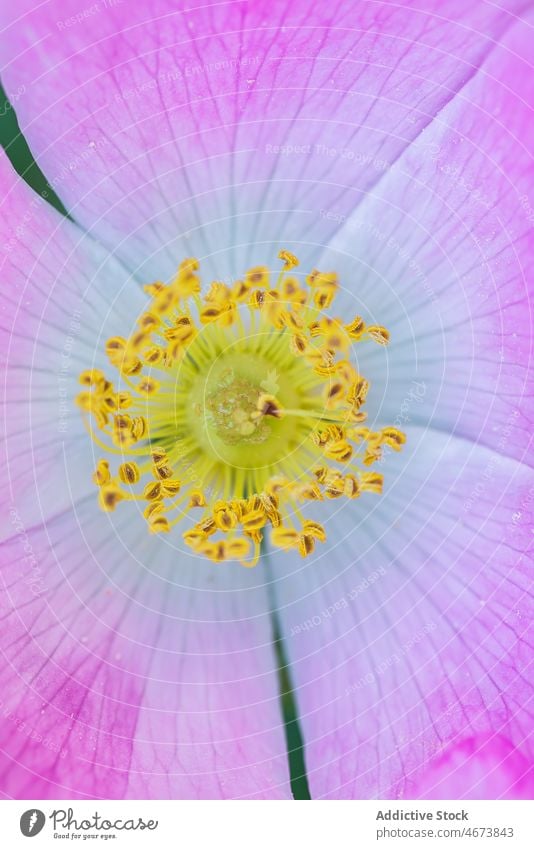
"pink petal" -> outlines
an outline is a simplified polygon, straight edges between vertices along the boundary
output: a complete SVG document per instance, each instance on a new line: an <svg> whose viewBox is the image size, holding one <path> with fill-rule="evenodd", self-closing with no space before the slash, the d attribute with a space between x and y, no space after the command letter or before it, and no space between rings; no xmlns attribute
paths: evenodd
<svg viewBox="0 0 534 849"><path fill-rule="evenodd" d="M319 796L445 796L458 773L457 792L463 796L527 796L530 786L525 670L531 654L526 638L525 525L532 501L525 470L500 455L524 457L527 439L524 324L528 306L524 281L529 213L524 201L525 157L516 136L527 142L527 111L505 86L529 96L524 63L491 44L510 20L509 13L482 5L462 18L459 4L439 5L436 15L366 4L372 20L354 20L354 6L341 4L329 25L309 32L309 6L294 5L281 29L280 15L253 3L250 34L235 35L241 24L238 4L158 18L169 6L159 5L146 25L141 4L124 19L120 9L70 27L67 40L57 24L82 7L49 4L32 11L28 30L15 24L6 41L12 62L5 75L8 91L32 83L32 97L19 99L22 122L39 160L76 216L130 263L152 262L160 274L169 273L182 252L216 256L212 267L237 274L250 243L268 245L286 235L290 242L327 243L369 188L375 193L360 207L364 219L409 247L408 261L388 254L379 235L343 234L331 247L339 269L346 254L349 284L378 321L389 298L399 322L391 327L405 349L392 347L387 392L374 411L386 420L397 415L413 380L425 381L424 404L409 419L489 445L496 452L472 451L467 442L432 439L410 427L408 464L377 511L363 506L349 565L346 534L355 524L352 509L329 522L337 549L293 575L286 559L279 577L279 603L299 697L312 793ZM213 652L220 647L219 603L208 628L206 667L187 657L184 698L190 729L199 729L201 740L179 749L181 771L169 760L182 714L176 703L176 681L152 686L174 631L155 634L162 610L141 622L128 611L113 608L106 632L118 630L125 675L108 674L110 639L103 638L97 662L60 647L66 603L38 640L45 658L59 645L62 673L42 695L54 707L46 743L37 739L36 705L27 693L6 712L5 744L13 761L8 794L57 795L61 786L81 795L161 795L247 795L271 795L288 784L281 758L279 719L261 713L249 736L261 740L241 761L227 741L238 738L227 712L249 721L250 707L273 699L274 677L270 653L263 665L270 682L260 694L231 686ZM42 600L31 552L44 564L60 546L54 530L65 521L67 539L79 539L64 517L51 522L29 549L16 512L11 520L23 562L18 590L35 594L27 610ZM194 109L152 82L186 64L200 44L199 71L186 80ZM327 154L319 171L316 158L266 154L272 144L320 144L356 152L353 160ZM195 672L215 685L215 717L223 716L223 738L211 736L211 704L200 703L207 724L197 723ZM57 715L71 719L80 759L62 758L49 746ZM206 63L238 56L260 56L258 75L235 97L247 71L244 65L204 74ZM480 178L487 217L472 189L442 173L435 145L440 144L446 166ZM37 614L33 610L19 632L30 676L38 664L26 634ZM410 276L414 257L440 300L427 299ZM92 684L103 667L106 691L121 705L119 719ZM85 620L75 605L67 629L77 647ZM102 516L93 525L82 503L82 522L96 548ZM136 689L138 664L147 680L148 708ZM269 642L262 631L245 634L254 650ZM132 705L138 705L140 735L132 747ZM358 254L377 276L353 275ZM126 650L133 636L146 641L133 660ZM205 638L204 622L190 637L194 653ZM521 29L513 28L508 45L522 53ZM348 58L357 28L363 28L356 59ZM248 609L221 613L224 620L249 617ZM242 626L228 637L231 653L244 634ZM375 388L383 365L368 359ZM116 569L133 568L121 549ZM380 159L399 164L385 177ZM30 485L23 515L33 517ZM122 590L135 577L128 572L117 581ZM376 572L380 577L360 592L361 582ZM183 592L171 594L182 617ZM142 561L155 563L151 540ZM236 591L236 603L259 588ZM174 718L160 725L161 705ZM184 19L203 37L192 39ZM16 490L25 492L31 468ZM337 86L357 93L336 97ZM100 750L110 754L101 768Z"/></svg>
<svg viewBox="0 0 534 849"><path fill-rule="evenodd" d="M444 109L344 223L318 265L337 268L351 293L338 308L363 315L370 321L386 324L393 337L387 350L372 346L359 348L360 367L372 385L368 410L382 422L428 426L488 445L501 454L527 461L533 426L533 382L528 367L532 354L532 286L528 275L534 259L534 214L529 194L534 174L534 84L530 60L532 26L520 22L512 26L501 44L495 46L477 74Z"/></svg>
<svg viewBox="0 0 534 849"><path fill-rule="evenodd" d="M5 86L16 95L21 126L39 163L73 215L134 268L149 262L160 276L170 275L182 253L212 258L212 274L242 274L243 265L273 258L282 243L298 248L313 262L313 245L324 245L338 228L339 216L348 215L363 196L474 74L521 4L510 2L506 11L487 4L466 5L458 0L427 3L423 10L407 5L301 2L201 3L182 12L169 0L132 4L112 4L97 13L86 14L87 3L55 0L38 5L24 0L15 7L2 9ZM322 216L321 210L335 210L338 220Z"/></svg>
<svg viewBox="0 0 534 849"><path fill-rule="evenodd" d="M327 525L328 541L297 571L289 575L283 558L275 555L276 595L303 728L307 768L312 797L359 798L522 796L534 789L529 768L532 758L529 665L532 660L532 642L529 634L532 615L527 555L531 542L532 510L531 478L525 467L454 437L409 428L405 457L388 463L388 488L380 503L371 506L363 499L340 509Z"/></svg>
<svg viewBox="0 0 534 849"><path fill-rule="evenodd" d="M0 686L0 770L3 794L18 798L149 797L290 797L283 723L279 712L277 676L267 599L259 575L234 564L223 571L147 535L142 519L125 511L115 526L98 510L91 475L96 457L73 402L81 369L102 365L103 341L120 327L128 333L146 300L124 269L88 236L34 195L2 158L0 178L3 197L0 225L4 255L2 269L4 294L1 322L6 437L3 448L7 474L2 500L3 541L1 558L4 592L1 644L4 662Z"/></svg>
<svg viewBox="0 0 534 849"><path fill-rule="evenodd" d="M170 539L148 537L142 523L122 512L112 524L90 499L38 530L27 530L21 515L14 539L2 549L2 573L5 586L1 635L3 662L0 677L0 770L3 793L14 798L290 798L283 723L279 711L277 676L265 588L261 582L265 574L230 563L222 569L174 548Z"/></svg>
<svg viewBox="0 0 534 849"><path fill-rule="evenodd" d="M530 799L533 782L533 769L527 758L506 739L497 734L467 738L445 750L443 756L435 758L424 773L415 791L416 798L445 799L457 798L459 788L468 789L469 793L463 793L463 797L487 799Z"/></svg>
<svg viewBox="0 0 534 849"><path fill-rule="evenodd" d="M6 474L0 497L3 535L14 532L7 507L23 512L27 525L32 525L70 506L73 500L95 490L91 480L95 458L74 399L80 388L78 376L82 370L104 364L104 341L110 335L116 335L118 327L131 327L144 303L141 292L120 263L71 222L58 214L17 176L2 151L0 155L0 245L0 268L3 290L0 317L0 368L3 406L1 462ZM128 299L120 296L124 286L128 287Z"/></svg>

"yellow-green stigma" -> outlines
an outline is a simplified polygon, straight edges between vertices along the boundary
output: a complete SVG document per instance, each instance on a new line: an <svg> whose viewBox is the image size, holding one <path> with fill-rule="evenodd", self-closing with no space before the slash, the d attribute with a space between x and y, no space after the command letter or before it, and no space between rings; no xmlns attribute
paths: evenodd
<svg viewBox="0 0 534 849"><path fill-rule="evenodd" d="M299 261L287 251L279 252L284 265L274 284L266 267L253 268L231 286L215 281L202 298L197 259L184 260L171 284L155 283L144 287L151 299L130 338L112 337L105 346L108 359L118 373L116 384L95 368L79 375L85 389L77 397L87 422L93 441L113 458L99 460L94 475L102 510L111 511L124 500L140 502L150 533L168 532L181 523L184 540L194 551L214 561L237 560L249 567L257 563L263 534L269 529L272 544L308 555L326 536L323 526L302 515L304 502L344 497L354 500L364 491L382 492L382 475L368 468L381 457L384 444L398 451L405 442L404 434L392 426L374 432L365 426L364 402L370 386L350 361L351 346L367 338L384 345L390 340L386 328L367 324L358 316L348 323L326 314L339 288L336 274L312 270L303 283L292 273ZM186 519L198 512L196 523Z"/></svg>

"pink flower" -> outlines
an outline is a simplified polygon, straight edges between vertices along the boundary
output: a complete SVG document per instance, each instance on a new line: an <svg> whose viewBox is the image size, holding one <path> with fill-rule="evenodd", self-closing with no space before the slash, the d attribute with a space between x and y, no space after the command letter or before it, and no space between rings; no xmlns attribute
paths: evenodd
<svg viewBox="0 0 534 849"><path fill-rule="evenodd" d="M180 11L170 0L143 3L22 0L2 7L2 77L7 92L19 92L15 106L21 128L38 163L70 213L64 218L17 177L5 154L0 161L2 273L1 348L4 395L2 518L2 672L0 695L0 771L3 794L17 798L290 798L296 767L288 752L284 717L285 665L298 715L307 781L312 798L522 798L532 794L528 553L534 490L528 456L532 427L532 388L527 376L531 319L526 276L532 262L532 69L527 59L532 3L428 2L423 8L382 2L223 2ZM358 346L358 368L372 383L366 406L373 426L395 425L408 436L402 453L384 455L384 495L313 505L313 517L325 525L328 539L307 559L270 548L255 569L206 561L184 547L180 535L150 536L136 509L98 510L92 476L97 454L74 404L80 370L105 364L105 339L130 332L145 304L142 284L171 278L183 257L198 256L205 279L233 281L252 265L271 265L283 246L297 254L302 268L336 269L343 286L337 309L389 328L390 346Z"/></svg>

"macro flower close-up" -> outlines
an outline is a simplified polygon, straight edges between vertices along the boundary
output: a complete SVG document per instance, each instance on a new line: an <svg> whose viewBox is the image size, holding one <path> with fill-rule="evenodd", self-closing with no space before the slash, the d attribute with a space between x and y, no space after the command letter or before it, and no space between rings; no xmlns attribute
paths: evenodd
<svg viewBox="0 0 534 849"><path fill-rule="evenodd" d="M534 789L531 662L532 467L531 276L534 248L533 0L442 2L224 0L220 2L23 0L0 8L0 77L7 101L1 121L14 119L31 167L17 162L15 140L0 149L0 366L2 381L0 789L4 799L393 799L529 799Z"/></svg>

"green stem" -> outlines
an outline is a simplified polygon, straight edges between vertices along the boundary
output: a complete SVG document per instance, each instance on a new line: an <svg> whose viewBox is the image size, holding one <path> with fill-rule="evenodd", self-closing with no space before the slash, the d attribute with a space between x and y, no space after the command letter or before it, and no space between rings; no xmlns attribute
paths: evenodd
<svg viewBox="0 0 534 849"><path fill-rule="evenodd" d="M278 679L281 711L284 723L291 791L295 800L311 800L305 764L303 738L295 693L291 678L291 674L280 626L280 621L274 595L272 574L267 584L271 602L271 618L273 638L273 644L278 670ZM268 561L265 542L262 542L262 557L258 568L268 568Z"/></svg>

